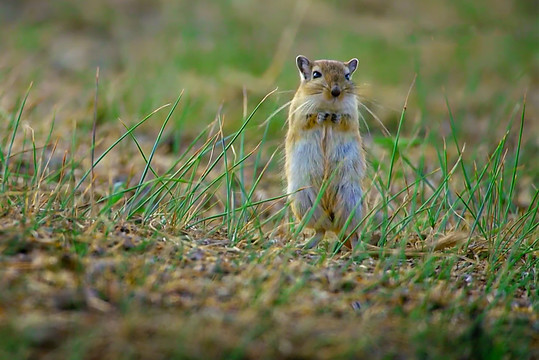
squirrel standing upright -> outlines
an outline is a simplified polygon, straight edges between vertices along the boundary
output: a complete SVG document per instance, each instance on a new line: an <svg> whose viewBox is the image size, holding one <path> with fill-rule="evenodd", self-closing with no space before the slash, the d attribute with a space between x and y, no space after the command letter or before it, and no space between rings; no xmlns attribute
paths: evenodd
<svg viewBox="0 0 539 360"><path fill-rule="evenodd" d="M307 221L306 226L314 229L316 233L304 247L311 248L317 245L327 231L333 231L337 234L343 230L344 237L348 239L345 244L349 248L355 247L359 238L357 228L361 220L363 192L361 183L365 173L365 160L359 128L358 102L354 84L350 78L358 66L358 60L354 58L347 62L328 60L312 61L301 55L296 58L301 80L299 87L291 103L288 118L289 126L286 139L286 167L287 189L292 211L297 219Z"/></svg>

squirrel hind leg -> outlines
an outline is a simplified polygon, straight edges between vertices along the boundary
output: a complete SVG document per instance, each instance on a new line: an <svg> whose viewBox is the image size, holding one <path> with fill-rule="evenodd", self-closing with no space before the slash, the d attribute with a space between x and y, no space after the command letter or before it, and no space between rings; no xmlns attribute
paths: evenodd
<svg viewBox="0 0 539 360"><path fill-rule="evenodd" d="M307 242L301 245L302 248L305 249L311 249L313 248L324 238L325 234L325 230L316 230L316 232L314 236L310 238Z"/></svg>
<svg viewBox="0 0 539 360"><path fill-rule="evenodd" d="M351 234L347 241L346 240L345 246L346 246L351 249L355 249L359 241L359 235L356 231L356 233Z"/></svg>

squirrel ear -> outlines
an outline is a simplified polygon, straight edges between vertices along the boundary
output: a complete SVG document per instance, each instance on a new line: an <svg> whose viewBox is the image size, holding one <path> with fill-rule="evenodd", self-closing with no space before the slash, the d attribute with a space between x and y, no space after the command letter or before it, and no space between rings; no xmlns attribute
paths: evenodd
<svg viewBox="0 0 539 360"><path fill-rule="evenodd" d="M309 59L304 56L300 55L296 57L296 63L299 70L301 79L304 80L309 80L311 76L311 63Z"/></svg>
<svg viewBox="0 0 539 360"><path fill-rule="evenodd" d="M354 58L345 63L345 64L349 69L351 75L357 68L359 63L359 60L356 58Z"/></svg>

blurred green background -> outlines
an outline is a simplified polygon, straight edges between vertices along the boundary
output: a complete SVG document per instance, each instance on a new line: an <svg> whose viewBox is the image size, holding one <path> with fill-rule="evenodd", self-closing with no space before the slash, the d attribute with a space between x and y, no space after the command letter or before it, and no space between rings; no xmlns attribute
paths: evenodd
<svg viewBox="0 0 539 360"><path fill-rule="evenodd" d="M163 104L173 101L183 88L186 92L179 115L174 118L175 129L183 129L182 134L194 134L213 120L221 105L229 128L236 126L242 118L244 93L251 109L268 91L278 87L279 91L266 105L268 114L291 99L298 82L294 59L298 53L313 58L360 59L360 69L355 77L367 106L394 132L406 94L416 73L417 79L410 100L405 131L449 136L446 96L465 140L472 143L478 139L494 141L502 136L510 118L521 115L517 107L527 93L527 152L537 150L537 121L539 97L538 7L536 1L477 0L433 1L420 0L392 1L338 1L278 0L265 2L248 0L201 1L98 0L92 1L42 0L2 0L0 5L0 107L5 114L13 111L30 82L34 82L27 117L37 131L56 110L57 121L74 120L91 123L96 66L100 68L99 123L115 122L118 117L130 124ZM276 118L271 135L276 139L282 138L286 110ZM367 111L363 110L370 133L380 133L381 128Z"/></svg>

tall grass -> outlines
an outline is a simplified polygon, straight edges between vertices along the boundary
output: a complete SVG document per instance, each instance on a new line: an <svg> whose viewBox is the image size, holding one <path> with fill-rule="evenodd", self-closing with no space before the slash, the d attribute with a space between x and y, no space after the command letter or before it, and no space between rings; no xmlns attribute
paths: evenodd
<svg viewBox="0 0 539 360"><path fill-rule="evenodd" d="M283 222L282 211L263 214L288 195L277 193L267 199L252 200L268 168L279 168L275 161L279 149L270 154L266 163L261 163L271 121L259 121L266 125L263 132L249 130L248 125L256 117L264 120L259 111L260 107L273 92L264 97L245 118L237 130L228 136L223 131L223 116L218 114L215 121L199 134L170 167L160 175L151 165L168 123L173 116L182 96L178 97L164 120L149 154L145 154L137 139L136 130L167 105L160 107L129 128L92 162L89 169L80 169L81 160L64 155L61 166L51 171L45 157L45 149L52 146L51 158L55 153L52 141L54 120L43 145L37 145L32 131L30 151L25 148L27 134L18 131L28 94L28 90L10 124L11 134L5 133L2 143L7 145L1 156L2 172L2 194L9 194L10 188L22 178L28 178L24 191L32 193L35 202L44 182L55 185L55 190L48 193L46 201L48 210L81 209L80 216L87 216L90 206L96 206L100 215L129 219L140 213L146 223L154 216L167 218L167 226L186 228L211 223L218 227L224 226L233 244L254 232L263 237L262 225L275 218ZM369 173L368 192L374 192L376 200L360 226L364 241L379 231L379 246L393 246L411 236L430 239L448 232L467 232L466 248L476 239L482 239L489 244L491 262L496 263L513 246L537 246L536 241L528 244L525 240L536 234L537 189L527 211L518 211L512 202L519 175L519 160L526 108L523 102L515 149L508 148L507 139L510 133L511 120L503 137L486 158L465 157L465 146L461 144L450 107L447 103L456 158L451 158L445 138L429 145L437 152L438 164L426 164L424 154L412 159L406 153L416 152L416 139L402 139L401 129L406 117L406 103L402 111L396 135L386 143L390 149L388 162L375 162ZM113 189L109 195L100 198L95 205L84 198L89 188L83 186L95 167L122 141L127 138L131 140L145 164L137 184ZM299 236L308 220L308 215L292 234L295 239ZM14 153L14 143L17 136L23 136L22 149ZM78 139L74 131L72 149L76 148ZM251 179L245 178L248 165L252 171ZM32 153L29 159L21 157L27 152ZM83 170L82 176L76 176L74 172ZM73 186L68 185L71 178L76 182ZM38 147L43 149L39 157L37 151ZM248 132L249 143L244 142ZM153 178L147 179L150 172Z"/></svg>

